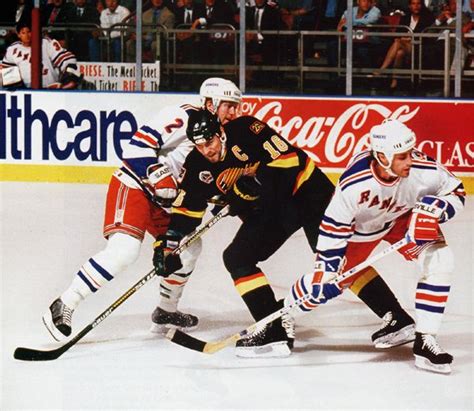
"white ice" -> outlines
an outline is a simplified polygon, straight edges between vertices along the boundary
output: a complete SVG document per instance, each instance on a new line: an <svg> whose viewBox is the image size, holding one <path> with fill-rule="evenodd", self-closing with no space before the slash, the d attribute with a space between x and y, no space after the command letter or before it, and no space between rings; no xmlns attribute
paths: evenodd
<svg viewBox="0 0 474 411"><path fill-rule="evenodd" d="M466 211L444 228L456 258L452 290L439 340L444 348L455 356L452 375L440 375L415 369L411 347L407 345L386 351L378 351L371 345L370 334L380 326L380 319L348 293L298 320L296 348L288 359L237 359L230 347L211 356L187 350L149 332L150 315L158 300L158 284L155 279L141 289L79 343L55 361L39 363L15 361L12 355L16 346L51 349L57 346L43 328L40 317L50 304L69 284L74 274L84 261L103 247L105 242L101 236L103 207L106 191L106 185L79 185L32 183L0 183L1 236L1 410L30 409L351 409L474 409L473 394L473 268L474 198L468 198ZM203 254L184 294L181 308L200 316L200 328L193 333L197 337L210 340L222 338L253 323L222 263L222 251L230 241L239 221L229 217L218 224L205 236ZM275 255L262 265L279 297L283 297L294 280L311 269L312 257L303 234L299 232ZM105 288L85 301L74 314L74 332L80 331L151 268L151 238L145 241L139 262ZM416 277L413 266L397 255L391 255L376 265L408 311L413 314Z"/></svg>

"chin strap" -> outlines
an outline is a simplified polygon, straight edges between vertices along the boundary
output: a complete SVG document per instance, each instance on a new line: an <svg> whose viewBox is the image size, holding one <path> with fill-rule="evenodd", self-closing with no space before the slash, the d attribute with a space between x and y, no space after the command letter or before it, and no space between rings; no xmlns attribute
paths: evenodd
<svg viewBox="0 0 474 411"><path fill-rule="evenodd" d="M226 133L222 133L221 137L220 135L220 140L222 144L221 147L220 156L220 160L223 160L225 156L226 152L226 144L227 138L225 134Z"/></svg>
<svg viewBox="0 0 474 411"><path fill-rule="evenodd" d="M388 165L384 165L380 160L376 152L374 152L374 156L378 164L392 177L398 177L396 174L391 171L391 168L393 157L389 159L387 158L389 161Z"/></svg>

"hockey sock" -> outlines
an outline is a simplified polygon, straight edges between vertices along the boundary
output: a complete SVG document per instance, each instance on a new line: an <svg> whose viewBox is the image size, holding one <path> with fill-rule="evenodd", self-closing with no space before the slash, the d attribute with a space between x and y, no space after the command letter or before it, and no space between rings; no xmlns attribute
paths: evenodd
<svg viewBox="0 0 474 411"><path fill-rule="evenodd" d="M450 289L450 285L435 285L424 282L420 282L417 284L416 301L417 331L426 334L431 334L436 335L440 328Z"/></svg>
<svg viewBox="0 0 474 411"><path fill-rule="evenodd" d="M351 291L361 299L379 318L383 318L386 313L390 311L394 313L402 313L408 315L403 309L395 296L386 283L373 267L368 267L363 273L350 287Z"/></svg>
<svg viewBox="0 0 474 411"><path fill-rule="evenodd" d="M261 271L248 275L234 280L234 285L244 301L254 319L257 321L265 317L280 308L275 298L275 294L270 286L266 277Z"/></svg>
<svg viewBox="0 0 474 411"><path fill-rule="evenodd" d="M174 273L167 277L162 279L160 285L160 293L161 299L159 305L159 307L168 312L176 312L178 303L181 296L183 292L185 286L191 274L191 272L187 273Z"/></svg>
<svg viewBox="0 0 474 411"><path fill-rule="evenodd" d="M68 307L72 309L76 308L80 301L92 293L94 293L111 280L118 274L135 261L138 256L141 244L141 241L131 236L121 233L117 233L109 238L106 248L92 257L79 269L70 286L60 297Z"/></svg>

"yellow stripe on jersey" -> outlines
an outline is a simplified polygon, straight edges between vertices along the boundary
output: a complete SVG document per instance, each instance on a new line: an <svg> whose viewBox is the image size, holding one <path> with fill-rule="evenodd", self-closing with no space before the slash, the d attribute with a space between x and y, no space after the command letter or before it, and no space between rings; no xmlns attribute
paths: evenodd
<svg viewBox="0 0 474 411"><path fill-rule="evenodd" d="M259 272L259 273L255 274L245 277L239 279L234 282L235 287L241 296L245 295L247 293L265 285L269 285L268 281L263 273Z"/></svg>
<svg viewBox="0 0 474 411"><path fill-rule="evenodd" d="M296 193L303 183L309 179L315 169L315 165L313 161L309 158L307 158L305 167L298 175L296 179L296 182L293 191L293 195Z"/></svg>
<svg viewBox="0 0 474 411"><path fill-rule="evenodd" d="M192 211L188 209L181 207L172 207L172 213L174 213L184 215L188 217L202 219L205 213L205 210L201 211Z"/></svg>
<svg viewBox="0 0 474 411"><path fill-rule="evenodd" d="M275 160L267 164L270 167L288 168L295 167L299 166L299 159L297 154L295 153L291 153L287 155L282 155Z"/></svg>
<svg viewBox="0 0 474 411"><path fill-rule="evenodd" d="M379 275L377 271L372 267L368 267L363 273L360 277L358 277L350 287L351 291L356 295L358 295L365 286L376 277Z"/></svg>

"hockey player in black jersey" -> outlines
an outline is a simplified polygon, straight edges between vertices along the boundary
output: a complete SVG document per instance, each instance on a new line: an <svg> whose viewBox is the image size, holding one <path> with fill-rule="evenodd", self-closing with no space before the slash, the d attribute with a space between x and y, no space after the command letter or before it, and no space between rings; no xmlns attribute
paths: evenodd
<svg viewBox="0 0 474 411"><path fill-rule="evenodd" d="M231 243L225 250L223 256L225 266L230 273L236 288L256 321L281 308L282 303L277 300L268 280L258 264L267 259L279 249L293 233L302 227L311 248L315 253L320 221L333 193L334 186L304 151L290 144L274 130L258 119L248 116L240 117L222 126L216 116L205 110L191 113L188 121L187 136L196 144L184 162L179 185L180 191L173 205L170 225L166 234L158 237L155 243L154 266L161 276L179 269L181 265L180 257L169 254L182 238L200 224L207 207L207 200L217 195L223 196L230 205L231 215L239 215L243 222ZM239 341L236 352L238 356L288 356L292 347L294 335L292 318L284 317L258 333ZM384 282L378 289L377 293L398 305L396 299ZM381 298L371 299L369 306L376 306Z"/></svg>

